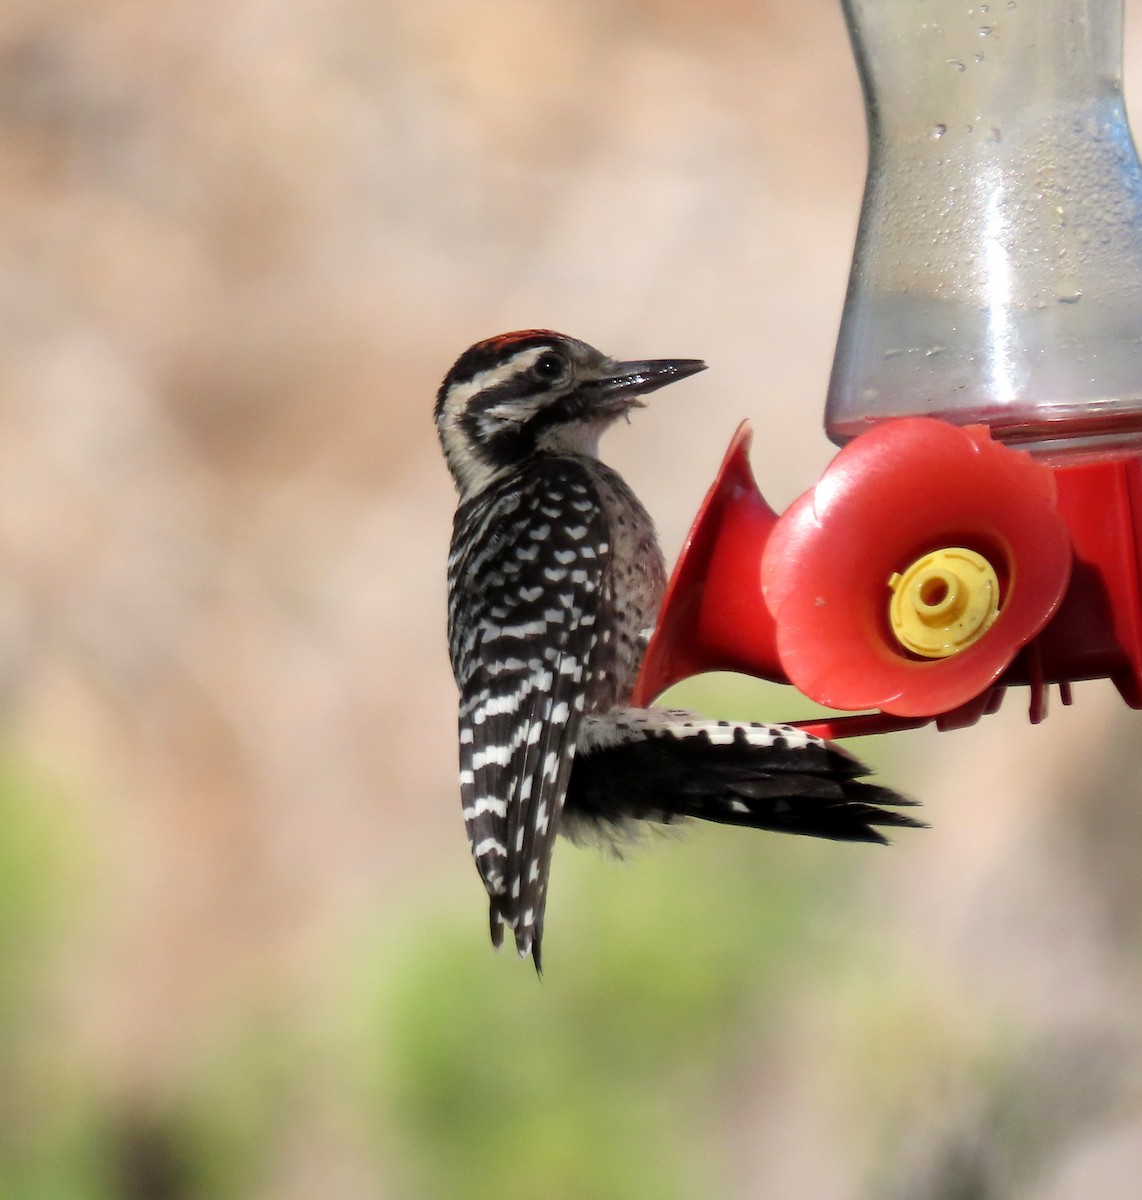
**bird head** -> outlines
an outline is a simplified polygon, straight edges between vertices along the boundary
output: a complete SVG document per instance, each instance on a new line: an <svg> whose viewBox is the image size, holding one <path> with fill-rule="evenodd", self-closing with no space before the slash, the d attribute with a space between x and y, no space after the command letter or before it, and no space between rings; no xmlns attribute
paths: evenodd
<svg viewBox="0 0 1142 1200"><path fill-rule="evenodd" d="M438 391L435 410L436 426L448 464L462 497L476 493L532 455L546 453L596 456L599 437L617 418L642 405L642 397L667 384L705 369L704 361L693 359L615 361L584 342L548 330L527 330L491 337L469 348L452 367Z"/></svg>

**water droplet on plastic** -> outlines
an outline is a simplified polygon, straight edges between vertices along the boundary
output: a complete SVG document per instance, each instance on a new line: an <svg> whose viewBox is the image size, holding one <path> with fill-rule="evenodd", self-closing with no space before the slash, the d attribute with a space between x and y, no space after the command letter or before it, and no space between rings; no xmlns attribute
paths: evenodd
<svg viewBox="0 0 1142 1200"><path fill-rule="evenodd" d="M988 136L990 141L997 143L1002 141L1002 134L1000 128L996 127L992 127L989 132Z"/></svg>
<svg viewBox="0 0 1142 1200"><path fill-rule="evenodd" d="M947 60L948 64L953 67L956 71L963 72L966 68L962 60L956 59L950 59L952 60Z"/></svg>
<svg viewBox="0 0 1142 1200"><path fill-rule="evenodd" d="M1067 293L1058 295L1057 299L1059 303L1068 304L1076 304L1080 302L1083 296L1081 291Z"/></svg>
<svg viewBox="0 0 1142 1200"><path fill-rule="evenodd" d="M947 126L942 123L938 123L933 128L930 135L933 139L937 139L943 137L947 131Z"/></svg>
<svg viewBox="0 0 1142 1200"><path fill-rule="evenodd" d="M980 35L985 37L990 35L993 31L991 26L985 26L979 26L979 31Z"/></svg>
<svg viewBox="0 0 1142 1200"><path fill-rule="evenodd" d="M985 57L982 52L978 52L974 54L974 61L977 63L983 62Z"/></svg>

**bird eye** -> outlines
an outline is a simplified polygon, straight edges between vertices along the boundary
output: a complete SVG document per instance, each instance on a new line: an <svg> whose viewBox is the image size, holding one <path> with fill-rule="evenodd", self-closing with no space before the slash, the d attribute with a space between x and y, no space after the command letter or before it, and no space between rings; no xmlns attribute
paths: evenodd
<svg viewBox="0 0 1142 1200"><path fill-rule="evenodd" d="M550 382L556 381L565 376L568 370L568 362L560 353L549 351L539 356L532 368L535 376L539 379Z"/></svg>

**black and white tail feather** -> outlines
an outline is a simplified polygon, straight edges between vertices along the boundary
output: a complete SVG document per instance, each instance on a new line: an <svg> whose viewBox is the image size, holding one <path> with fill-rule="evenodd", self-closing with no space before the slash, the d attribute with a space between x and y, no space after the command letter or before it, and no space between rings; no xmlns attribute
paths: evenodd
<svg viewBox="0 0 1142 1200"><path fill-rule="evenodd" d="M921 824L895 809L911 802L863 779L867 769L842 750L791 727L711 722L677 710L628 708L648 628L655 620L665 585L665 568L652 521L623 480L596 458L599 434L653 390L704 368L697 359L614 361L586 344L550 331L528 330L478 342L455 363L438 392L434 419L459 496L448 567L450 656L459 691L460 790L470 847L489 898L491 939L498 946L510 928L518 951L540 967L544 912L555 834L623 836L639 825L694 819L843 840L886 841L878 828Z"/></svg>

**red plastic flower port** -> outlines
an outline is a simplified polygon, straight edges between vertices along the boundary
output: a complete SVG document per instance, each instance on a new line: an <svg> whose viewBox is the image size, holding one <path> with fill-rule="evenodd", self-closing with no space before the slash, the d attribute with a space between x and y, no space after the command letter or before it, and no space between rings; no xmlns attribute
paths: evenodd
<svg viewBox="0 0 1142 1200"><path fill-rule="evenodd" d="M785 511L768 539L762 561L763 594L776 623L776 648L783 670L794 685L817 703L841 710L879 709L901 717L926 717L946 712L976 698L996 680L1021 648L1043 628L1060 603L1069 578L1072 554L1067 528L1057 510L1053 472L1027 455L993 442L985 427L960 428L926 417L887 421L854 440L837 455L817 485Z"/></svg>

